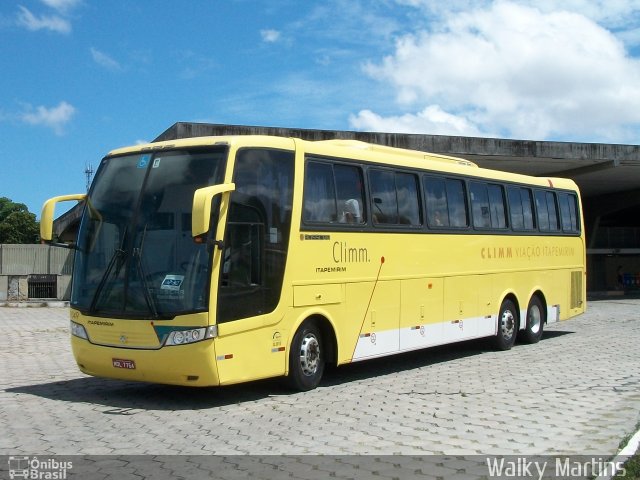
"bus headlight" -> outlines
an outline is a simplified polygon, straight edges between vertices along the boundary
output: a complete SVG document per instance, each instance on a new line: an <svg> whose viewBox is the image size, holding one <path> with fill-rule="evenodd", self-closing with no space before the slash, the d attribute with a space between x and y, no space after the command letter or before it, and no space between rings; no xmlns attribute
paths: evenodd
<svg viewBox="0 0 640 480"><path fill-rule="evenodd" d="M208 339L215 338L217 335L217 326L211 326L209 327L177 330L170 332L164 344L166 346L173 346L189 344Z"/></svg>
<svg viewBox="0 0 640 480"><path fill-rule="evenodd" d="M89 339L86 331L84 327L84 326L81 325L72 321L70 323L70 329L71 335L87 340Z"/></svg>

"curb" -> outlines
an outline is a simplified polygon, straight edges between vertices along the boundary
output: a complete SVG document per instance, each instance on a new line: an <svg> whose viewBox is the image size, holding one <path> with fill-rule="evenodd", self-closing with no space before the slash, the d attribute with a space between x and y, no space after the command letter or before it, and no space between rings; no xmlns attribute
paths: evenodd
<svg viewBox="0 0 640 480"><path fill-rule="evenodd" d="M0 307L15 308L40 308L44 307L59 308L64 308L69 307L69 301L54 301L56 300L49 301L43 300L45 301L25 301L27 302L12 301L0 302Z"/></svg>
<svg viewBox="0 0 640 480"><path fill-rule="evenodd" d="M636 452L640 446L640 430L638 430L632 437L627 444L610 462L614 465L622 465L628 461ZM603 475L596 477L596 480L611 480L622 469L616 469L612 472L607 472Z"/></svg>

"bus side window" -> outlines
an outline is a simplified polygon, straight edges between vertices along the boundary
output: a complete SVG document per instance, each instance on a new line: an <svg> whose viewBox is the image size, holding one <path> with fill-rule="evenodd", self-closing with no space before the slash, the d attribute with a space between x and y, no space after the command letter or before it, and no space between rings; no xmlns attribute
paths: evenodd
<svg viewBox="0 0 640 480"><path fill-rule="evenodd" d="M518 231L534 229L533 212L531 191L527 188L511 186L507 188L508 205L510 213L511 225L513 229Z"/></svg>
<svg viewBox="0 0 640 480"><path fill-rule="evenodd" d="M533 213L533 207L532 194L530 189L526 188L520 188L520 192L522 201L522 207L524 223L524 230L535 230L535 225Z"/></svg>
<svg viewBox="0 0 640 480"><path fill-rule="evenodd" d="M558 210L557 205L555 199L555 193L548 191L546 193L547 201L547 205L549 216L549 229L552 231L556 231L560 230Z"/></svg>
<svg viewBox="0 0 640 480"><path fill-rule="evenodd" d="M488 187L489 203L491 222L491 227L499 229L503 229L507 227L506 220L503 188L501 185L493 184L489 184Z"/></svg>
<svg viewBox="0 0 640 480"><path fill-rule="evenodd" d="M396 185L398 205L399 223L404 224L418 226L422 224L421 212L418 186L416 176L412 174L404 173L396 173Z"/></svg>
<svg viewBox="0 0 640 480"><path fill-rule="evenodd" d="M374 224L419 226L422 224L420 200L417 178L414 174L402 172L396 172L385 170L372 169L369 174L372 200L371 210Z"/></svg>
<svg viewBox="0 0 640 480"><path fill-rule="evenodd" d="M429 227L444 227L449 226L449 210L447 202L447 193L445 187L445 179L426 176L424 179L424 185L426 196L427 220Z"/></svg>
<svg viewBox="0 0 640 480"><path fill-rule="evenodd" d="M491 217L489 203L489 197L486 183L472 182L470 184L471 202L474 228L491 228Z"/></svg>
<svg viewBox="0 0 640 480"><path fill-rule="evenodd" d="M445 184L446 188L449 220L451 227L469 227L469 218L467 210L467 206L465 189L465 185L463 181L455 179L447 179Z"/></svg>
<svg viewBox="0 0 640 480"><path fill-rule="evenodd" d="M520 189L519 187L507 187L508 202L509 208L512 228L515 230L524 230L524 216L522 204L522 199Z"/></svg>
<svg viewBox="0 0 640 480"><path fill-rule="evenodd" d="M466 199L464 184L461 180L440 178L428 176L424 176L424 181L427 209L427 222L430 227L455 227L459 228L468 226L468 218L465 197Z"/></svg>
<svg viewBox="0 0 640 480"><path fill-rule="evenodd" d="M364 204L364 193L361 169L356 166L336 164L333 167L336 188L338 212L338 220L340 223L355 224L361 224L365 222L366 215L363 210Z"/></svg>
<svg viewBox="0 0 640 480"><path fill-rule="evenodd" d="M537 213L538 215L538 221L541 231L547 231L556 232L560 230L558 210L554 193L550 191L545 191L539 190L535 192Z"/></svg>
<svg viewBox="0 0 640 480"><path fill-rule="evenodd" d="M331 223L337 220L337 209L335 188L332 165L325 163L313 162L309 161L306 167L306 171L304 187L304 209L303 218L305 222Z"/></svg>
<svg viewBox="0 0 640 480"><path fill-rule="evenodd" d="M394 173L392 171L372 169L369 174L369 178L371 189L372 204L371 207L373 220L374 224L398 224L397 207L397 202Z"/></svg>
<svg viewBox="0 0 640 480"><path fill-rule="evenodd" d="M546 191L536 190L535 193L535 198L538 224L541 231L549 231L549 215L547 206L547 202Z"/></svg>
<svg viewBox="0 0 640 480"><path fill-rule="evenodd" d="M577 208L577 203L575 195L564 193L558 194L558 199L560 206L562 228L564 232L575 233L579 231L578 225Z"/></svg>

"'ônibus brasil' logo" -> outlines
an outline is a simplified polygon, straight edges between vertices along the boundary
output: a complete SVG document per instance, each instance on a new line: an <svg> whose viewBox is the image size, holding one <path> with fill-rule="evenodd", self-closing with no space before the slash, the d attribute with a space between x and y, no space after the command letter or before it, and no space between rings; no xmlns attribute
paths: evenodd
<svg viewBox="0 0 640 480"><path fill-rule="evenodd" d="M42 460L37 457L31 458L27 456L9 456L8 460L9 472L9 476L11 480L23 478L24 479L53 480L66 480L68 471L74 467L71 461L62 461L52 458Z"/></svg>

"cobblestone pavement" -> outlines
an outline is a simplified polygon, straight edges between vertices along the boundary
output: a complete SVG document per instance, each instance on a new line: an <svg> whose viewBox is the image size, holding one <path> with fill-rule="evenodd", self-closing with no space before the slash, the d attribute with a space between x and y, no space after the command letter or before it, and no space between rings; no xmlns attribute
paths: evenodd
<svg viewBox="0 0 640 480"><path fill-rule="evenodd" d="M587 314L547 327L542 341L536 345L519 345L507 352L494 352L482 340L359 363L328 371L320 387L312 392L289 393L277 379L221 388L194 389L97 379L78 372L68 342L68 308L0 308L0 455L230 455L337 455L348 463L349 455L584 455L614 455L624 434L632 433L640 417L640 300L619 299L591 302ZM442 466L428 472L435 479L460 471ZM304 478L327 478L327 471L298 464L294 467L318 473ZM128 478L129 470L120 468L119 478ZM198 471L197 461L189 467Z"/></svg>

